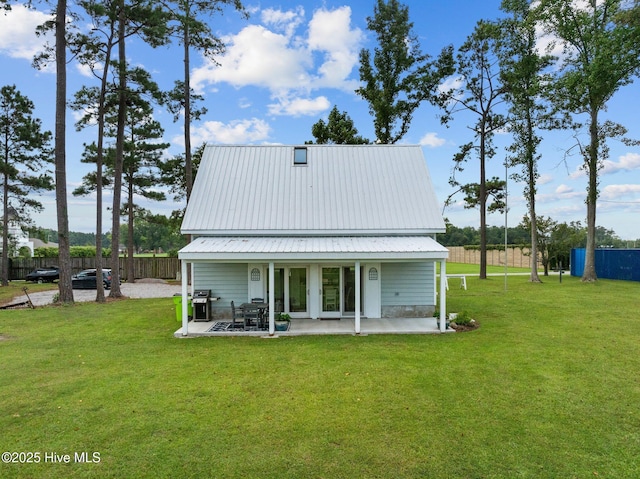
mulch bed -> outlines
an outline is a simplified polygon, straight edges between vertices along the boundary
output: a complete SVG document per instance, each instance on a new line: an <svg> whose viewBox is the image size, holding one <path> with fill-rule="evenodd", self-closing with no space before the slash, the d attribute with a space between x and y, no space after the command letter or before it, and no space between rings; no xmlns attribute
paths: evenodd
<svg viewBox="0 0 640 479"><path fill-rule="evenodd" d="M454 322L450 323L450 327L456 331L458 332L462 332L473 331L479 328L480 324L476 321L467 325L459 325Z"/></svg>

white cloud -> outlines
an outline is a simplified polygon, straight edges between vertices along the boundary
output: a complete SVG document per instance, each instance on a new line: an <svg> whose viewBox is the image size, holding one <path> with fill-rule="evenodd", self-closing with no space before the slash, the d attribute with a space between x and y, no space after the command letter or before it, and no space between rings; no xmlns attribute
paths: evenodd
<svg viewBox="0 0 640 479"><path fill-rule="evenodd" d="M321 8L315 11L309 23L308 37L295 34L304 21L304 10L300 8L286 11L271 9L263 10L260 17L263 24L249 25L236 34L223 39L227 47L226 53L218 58L219 66L208 62L192 72L192 85L201 93L208 84L227 83L237 88L255 86L268 89L271 96L279 105L269 107L277 114L284 114L290 111L294 114L301 114L304 110L317 112L325 109L319 98L305 101L311 91L323 87L332 87L353 91L356 82L348 79L358 61L358 54L363 37L361 30L351 28L351 8L342 7L332 10ZM302 99L284 102L282 98L291 99L297 97Z"/></svg>
<svg viewBox="0 0 640 479"><path fill-rule="evenodd" d="M540 186L550 183L554 180L553 176L549 174L543 174L538 178L537 185Z"/></svg>
<svg viewBox="0 0 640 479"><path fill-rule="evenodd" d="M273 91L302 88L309 85L310 79L306 69L310 66L310 59L304 50L295 49L290 47L290 40L287 36L273 32L260 25L250 25L241 30L238 34L225 40L228 46L226 54L218 59L220 66L215 65L209 62L192 72L192 83L195 89L201 91L206 84L211 83L226 82L238 88L250 85L268 88Z"/></svg>
<svg viewBox="0 0 640 479"><path fill-rule="evenodd" d="M347 5L333 10L320 9L315 11L312 19L309 24L308 48L313 51L324 52L324 62L318 69L321 78L318 82L323 86L343 87L345 81L358 61L358 54L360 45L363 40L363 35L360 29L351 29L350 25L351 19L351 9Z"/></svg>
<svg viewBox="0 0 640 479"><path fill-rule="evenodd" d="M291 37L295 31L295 30L304 20L304 9L302 6L298 6L295 10L284 11L270 8L266 9L261 12L261 19L264 24L272 26L277 30L284 32L287 37Z"/></svg>
<svg viewBox="0 0 640 479"><path fill-rule="evenodd" d="M0 13L0 54L6 55L13 58L19 58L31 61L36 54L42 52L47 41L53 45L55 41L52 34L48 34L43 37L37 37L35 31L37 26L42 25L53 17L37 10L32 10L22 5L12 5L11 11Z"/></svg>
<svg viewBox="0 0 640 479"><path fill-rule="evenodd" d="M439 147L445 144L446 140L438 137L437 133L429 132L420 139L419 144L423 146L427 146L433 148Z"/></svg>
<svg viewBox="0 0 640 479"><path fill-rule="evenodd" d="M603 199L618 199L622 197L627 197L634 196L640 194L640 184L620 184L618 185L609 185L603 188L599 196Z"/></svg>
<svg viewBox="0 0 640 479"><path fill-rule="evenodd" d="M620 171L625 171L640 170L640 154L634 153L628 153L624 155L619 157L619 161L617 162L606 160L603 163L603 169L600 174L609 174L614 173Z"/></svg>
<svg viewBox="0 0 640 479"><path fill-rule="evenodd" d="M278 99L278 102L268 105L270 114L275 115L281 115L300 116L305 115L314 116L329 109L331 105L328 99L323 96L321 96L314 99L299 98L289 99L284 98Z"/></svg>
<svg viewBox="0 0 640 479"><path fill-rule="evenodd" d="M270 131L270 126L265 121L254 118L243 120L236 120L226 124L218 121L208 121L201 125L191 128L191 138L192 144L199 144L206 142L225 144L245 144L265 140L269 137ZM182 136L176 136L171 142L184 146L184 140Z"/></svg>
<svg viewBox="0 0 640 479"><path fill-rule="evenodd" d="M464 81L463 77L459 76L450 76L443 81L438 87L439 92L444 93L451 90L456 90L460 89L463 85Z"/></svg>

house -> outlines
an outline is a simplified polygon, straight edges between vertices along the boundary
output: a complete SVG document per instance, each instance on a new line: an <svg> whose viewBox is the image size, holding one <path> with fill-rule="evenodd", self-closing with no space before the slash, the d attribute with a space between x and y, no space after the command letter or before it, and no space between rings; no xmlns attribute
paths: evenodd
<svg viewBox="0 0 640 479"><path fill-rule="evenodd" d="M354 318L355 334L360 333L361 322L371 318L432 318L437 303L436 262L445 274L448 250L436 242L435 234L446 232L421 146L386 145L226 146L208 145L204 151L180 232L193 236L193 241L178 252L182 273L182 335L188 335L187 300L188 296L187 273L190 264L192 290L211 290L219 300L211 304L211 317L228 318L231 314L231 300L237 304L263 297L269 306L269 334L274 335L274 319L277 312L286 312L293 318L326 319ZM444 318L446 301L443 293L440 303L440 316ZM441 289L444 293L445 275L441 275Z"/></svg>

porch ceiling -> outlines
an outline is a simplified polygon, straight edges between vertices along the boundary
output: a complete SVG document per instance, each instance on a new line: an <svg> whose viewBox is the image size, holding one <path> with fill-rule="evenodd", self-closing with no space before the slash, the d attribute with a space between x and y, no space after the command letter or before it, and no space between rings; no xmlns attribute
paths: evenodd
<svg viewBox="0 0 640 479"><path fill-rule="evenodd" d="M361 236L359 237L199 237L178 252L179 259L189 261L232 261L236 260L249 261L334 260L428 260L440 260L448 258L448 250L430 237L424 236Z"/></svg>

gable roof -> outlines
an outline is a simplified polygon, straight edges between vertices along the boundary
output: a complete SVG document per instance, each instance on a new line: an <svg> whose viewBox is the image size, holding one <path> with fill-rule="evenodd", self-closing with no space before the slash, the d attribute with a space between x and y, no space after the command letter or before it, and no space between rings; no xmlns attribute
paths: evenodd
<svg viewBox="0 0 640 479"><path fill-rule="evenodd" d="M203 154L181 230L185 234L230 236L301 235L332 235L429 234L446 231L433 188L421 147L401 145L328 145L280 146L228 146L208 145ZM306 148L307 164L294 165L294 148Z"/></svg>

